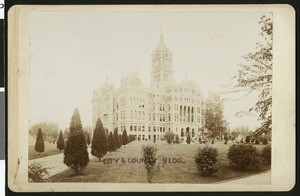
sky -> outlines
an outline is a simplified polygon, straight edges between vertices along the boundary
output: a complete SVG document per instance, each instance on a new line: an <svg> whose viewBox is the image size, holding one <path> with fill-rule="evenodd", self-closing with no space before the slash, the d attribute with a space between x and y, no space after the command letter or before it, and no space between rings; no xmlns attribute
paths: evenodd
<svg viewBox="0 0 300 196"><path fill-rule="evenodd" d="M260 41L259 33L260 29L258 22L263 13L251 12L195 12L191 13L185 12L105 12L95 11L91 12L77 11L38 11L31 12L30 33L30 98L29 121L30 125L40 122L47 121L57 123L61 129L68 127L75 107L79 109L83 126L92 126L92 112L91 101L93 91L103 84L107 79L113 83L115 87L120 87L120 78L130 72L138 72L143 82L146 87L150 85L151 55L159 41L161 32L163 32L165 43L173 54L173 61L174 77L178 83L187 78L193 80L200 88L203 95L207 97L209 91L224 92L223 85L233 83L232 77L238 72L238 64L244 62L242 56L254 50L256 42ZM242 126L247 126L255 129L259 124L255 115L241 118L235 118L235 113L249 109L255 102L257 95L253 95L241 99L224 101L224 115L231 128ZM235 98L238 96L231 94L229 98Z"/></svg>

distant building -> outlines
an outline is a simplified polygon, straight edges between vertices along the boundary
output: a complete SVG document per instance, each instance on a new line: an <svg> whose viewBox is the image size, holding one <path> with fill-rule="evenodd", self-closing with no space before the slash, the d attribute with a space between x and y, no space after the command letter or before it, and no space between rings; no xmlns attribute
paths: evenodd
<svg viewBox="0 0 300 196"><path fill-rule="evenodd" d="M172 53L165 44L163 35L161 35L159 43L152 55L151 84L149 88L144 86L141 79L137 73L131 73L121 79L121 84L120 88L114 88L113 83L107 82L98 89L94 91L92 101L93 123L95 126L96 119L100 117L105 128L112 132L116 127L120 134L125 128L127 133L135 136L137 140L154 139L158 140L163 138L163 134L167 131L172 131L180 136L182 131L185 136L188 133L195 136L199 135L201 131L203 118L203 110L205 109L204 100L200 90L193 81L187 80L179 84L174 80L172 62L173 58ZM214 94L210 94L208 99L209 103L215 102L219 98Z"/></svg>

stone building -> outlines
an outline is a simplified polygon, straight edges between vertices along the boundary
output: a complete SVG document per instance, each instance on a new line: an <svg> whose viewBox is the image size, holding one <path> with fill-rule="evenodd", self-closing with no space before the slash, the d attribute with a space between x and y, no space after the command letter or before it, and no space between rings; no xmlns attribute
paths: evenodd
<svg viewBox="0 0 300 196"><path fill-rule="evenodd" d="M137 73L131 73L121 79L121 84L119 88L115 88L111 82L107 82L98 89L94 91L92 101L93 123L95 126L96 119L100 117L105 128L112 132L116 127L120 134L125 128L127 133L135 136L139 140L157 140L162 139L165 132L172 131L180 137L189 133L194 137L198 136L202 127L203 115L204 101L200 90L194 82L190 80L186 80L181 83L176 82L173 75L174 71L172 65L173 57L172 53L165 44L163 35L161 35L160 40L155 50L152 54L151 83L150 87L145 87L141 79Z"/></svg>

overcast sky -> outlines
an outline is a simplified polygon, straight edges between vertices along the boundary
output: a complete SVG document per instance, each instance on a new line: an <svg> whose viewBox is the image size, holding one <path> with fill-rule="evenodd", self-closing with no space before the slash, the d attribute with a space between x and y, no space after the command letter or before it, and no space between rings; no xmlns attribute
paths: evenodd
<svg viewBox="0 0 300 196"><path fill-rule="evenodd" d="M242 56L255 49L255 44L259 39L260 26L258 24L259 19L265 13L218 13L211 12L193 13L171 12L103 12L49 11L36 11L31 14L30 33L30 124L45 121L55 122L63 129L69 126L70 121L74 108L78 106L81 116L83 126L91 125L92 119L91 101L93 90L97 88L108 79L113 82L115 87L120 86L120 78L129 72L137 71L141 77L145 86L150 86L151 55L159 41L162 26L163 32L166 44L173 53L173 66L175 79L180 82L187 76L198 84L205 98L209 91L222 91L222 85L232 83L231 77L237 72L238 68L237 64L243 62ZM255 128L258 124L256 117L235 118L234 114L239 111L246 110L255 103L255 96L250 96L243 99L224 103L224 114L231 128L243 125Z"/></svg>

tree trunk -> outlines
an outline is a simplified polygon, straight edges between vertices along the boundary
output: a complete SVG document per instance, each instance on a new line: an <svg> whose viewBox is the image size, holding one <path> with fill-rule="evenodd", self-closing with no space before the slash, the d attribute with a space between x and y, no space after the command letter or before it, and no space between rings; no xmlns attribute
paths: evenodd
<svg viewBox="0 0 300 196"><path fill-rule="evenodd" d="M99 156L99 161L100 163L101 159Z"/></svg>

